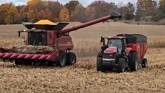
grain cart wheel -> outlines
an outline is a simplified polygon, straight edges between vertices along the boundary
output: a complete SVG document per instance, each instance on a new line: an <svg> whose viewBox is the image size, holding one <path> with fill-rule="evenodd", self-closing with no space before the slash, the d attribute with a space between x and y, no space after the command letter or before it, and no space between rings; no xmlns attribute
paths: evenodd
<svg viewBox="0 0 165 93"><path fill-rule="evenodd" d="M105 72L104 71L104 69L102 61L102 57L98 57L97 60L97 71Z"/></svg>
<svg viewBox="0 0 165 93"><path fill-rule="evenodd" d="M118 72L120 73L125 72L125 71L127 67L126 68L127 65L126 60L123 58L119 58L118 65Z"/></svg>
<svg viewBox="0 0 165 93"><path fill-rule="evenodd" d="M130 54L129 66L132 72L133 71L137 71L139 66L138 59L138 54L135 52L134 52Z"/></svg>
<svg viewBox="0 0 165 93"><path fill-rule="evenodd" d="M144 68L148 67L148 62L146 58L144 58L142 62L142 67Z"/></svg>
<svg viewBox="0 0 165 93"><path fill-rule="evenodd" d="M67 65L74 65L76 63L77 59L75 53L69 52L67 56Z"/></svg>
<svg viewBox="0 0 165 93"><path fill-rule="evenodd" d="M67 62L67 57L66 53L61 53L59 59L58 65L61 67L65 67Z"/></svg>

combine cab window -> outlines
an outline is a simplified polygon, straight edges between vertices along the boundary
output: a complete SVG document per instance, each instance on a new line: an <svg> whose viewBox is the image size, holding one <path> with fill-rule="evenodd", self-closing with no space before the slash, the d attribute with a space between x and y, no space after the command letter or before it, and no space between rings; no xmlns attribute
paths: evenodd
<svg viewBox="0 0 165 93"><path fill-rule="evenodd" d="M47 36L46 32L29 32L28 35L28 43L29 45L38 46L46 46L47 44Z"/></svg>

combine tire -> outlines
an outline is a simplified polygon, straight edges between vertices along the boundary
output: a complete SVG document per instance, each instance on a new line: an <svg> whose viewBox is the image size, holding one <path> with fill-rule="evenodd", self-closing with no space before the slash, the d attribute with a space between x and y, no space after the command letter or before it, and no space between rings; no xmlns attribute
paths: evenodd
<svg viewBox="0 0 165 93"><path fill-rule="evenodd" d="M146 58L144 58L142 62L142 67L144 68L148 67L148 62Z"/></svg>
<svg viewBox="0 0 165 93"><path fill-rule="evenodd" d="M118 72L120 73L125 72L126 68L126 64L127 64L125 59L123 58L119 58L118 65Z"/></svg>
<svg viewBox="0 0 165 93"><path fill-rule="evenodd" d="M131 71L137 71L139 67L138 56L139 55L135 52L134 52L130 54L129 66Z"/></svg>
<svg viewBox="0 0 165 93"><path fill-rule="evenodd" d="M59 58L58 66L59 65L61 67L65 67L67 62L67 57L66 53L62 53Z"/></svg>
<svg viewBox="0 0 165 93"><path fill-rule="evenodd" d="M97 59L97 71L105 72L104 71L104 67L103 66L102 59L103 58L99 57Z"/></svg>
<svg viewBox="0 0 165 93"><path fill-rule="evenodd" d="M77 59L75 53L70 52L69 54L68 52L68 54L67 58L68 56L67 60L67 64L70 65L74 65L76 63Z"/></svg>

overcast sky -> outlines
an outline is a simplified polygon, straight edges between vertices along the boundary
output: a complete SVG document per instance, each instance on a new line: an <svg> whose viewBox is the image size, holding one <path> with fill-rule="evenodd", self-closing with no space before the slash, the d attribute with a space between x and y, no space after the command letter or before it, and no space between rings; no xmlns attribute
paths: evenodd
<svg viewBox="0 0 165 93"><path fill-rule="evenodd" d="M117 4L123 5L124 4L128 4L126 3L131 2L135 4L137 0L105 0L103 1L111 2L115 2ZM12 2L16 4L17 5L24 4L27 3L25 2L29 0L0 0L1 5L3 3L5 3ZM96 1L98 0L77 0L85 6L89 5L91 2ZM71 0L57 0L60 2L64 4L70 1ZM50 0L53 1L58 1L56 0ZM45 1L46 1L47 0L45 0Z"/></svg>

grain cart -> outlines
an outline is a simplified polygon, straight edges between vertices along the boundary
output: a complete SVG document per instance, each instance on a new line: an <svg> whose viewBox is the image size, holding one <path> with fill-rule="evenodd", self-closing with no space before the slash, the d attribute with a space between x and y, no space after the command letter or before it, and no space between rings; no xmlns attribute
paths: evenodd
<svg viewBox="0 0 165 93"><path fill-rule="evenodd" d="M121 34L111 37L103 37L102 36L101 41L103 44L102 48L101 46L101 50L98 54L97 59L97 71L105 71L105 68L109 68L111 69L116 68L119 72L123 72L128 69L130 69L132 71L136 71L140 68L143 67L147 67L147 59L145 58L144 57L147 50L147 37L143 35L137 34Z"/></svg>
<svg viewBox="0 0 165 93"><path fill-rule="evenodd" d="M47 20L42 21L35 23L28 23L24 24L27 29L27 30L20 31L18 32L19 36L24 33L25 35L25 46L8 48L0 48L0 57L1 59L13 62L15 62L16 65L29 65L42 64L47 65L58 64L58 66L63 67L67 65L72 65L76 63L76 57L75 53L72 52L73 48L73 44L71 36L70 37L69 32L75 31L79 29L87 27L98 23L103 22L110 19L118 18L121 16L115 16L117 15L112 16L111 15L107 16L90 21L77 26L72 26L74 27L64 29L64 27L68 25L70 23L58 23L56 24ZM45 24L45 21L49 23L50 24Z"/></svg>

